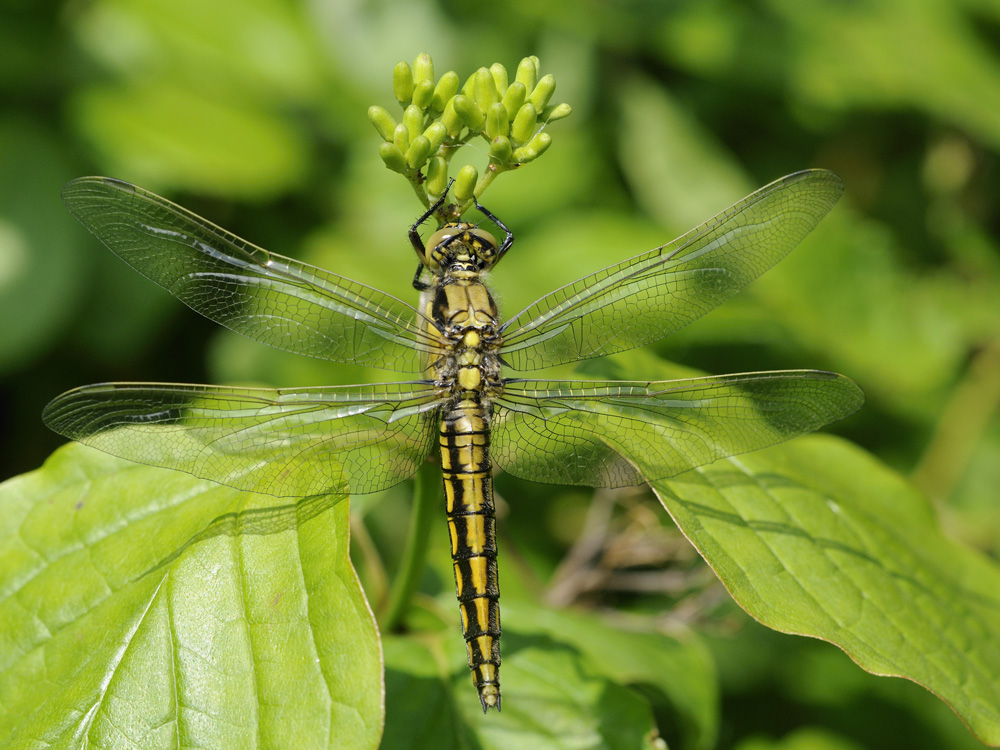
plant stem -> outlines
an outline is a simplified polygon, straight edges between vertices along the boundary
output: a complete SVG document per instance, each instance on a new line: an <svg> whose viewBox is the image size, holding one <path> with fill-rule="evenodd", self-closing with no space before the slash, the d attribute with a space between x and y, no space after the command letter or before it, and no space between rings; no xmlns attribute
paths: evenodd
<svg viewBox="0 0 1000 750"><path fill-rule="evenodd" d="M962 380L954 390L939 419L930 442L913 473L911 479L921 490L937 502L949 497L955 490L972 459L978 443L986 432L991 418L1000 405L1000 341L991 341L975 356Z"/></svg>
<svg viewBox="0 0 1000 750"><path fill-rule="evenodd" d="M418 199L425 209L430 206L430 202L423 184L416 175L420 173L416 173L409 181Z"/></svg>
<svg viewBox="0 0 1000 750"><path fill-rule="evenodd" d="M498 174L505 170L499 167L495 163L491 163L481 175L474 190L474 194L477 198L481 196Z"/></svg>
<svg viewBox="0 0 1000 750"><path fill-rule="evenodd" d="M440 473L433 464L425 463L415 477L413 505L410 524L400 567L390 588L386 608L379 624L384 633L397 629L406 613L424 570L432 524L441 494L441 482Z"/></svg>

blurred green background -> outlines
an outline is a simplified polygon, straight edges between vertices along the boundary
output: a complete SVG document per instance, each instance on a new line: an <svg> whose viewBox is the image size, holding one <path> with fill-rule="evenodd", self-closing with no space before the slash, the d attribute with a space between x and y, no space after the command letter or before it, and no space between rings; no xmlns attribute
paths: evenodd
<svg viewBox="0 0 1000 750"><path fill-rule="evenodd" d="M842 371L863 385L869 400L863 412L835 428L916 482L937 504L947 532L995 557L1000 553L1000 247L1000 3L995 0L820 0L562 1L491 4L454 1L102 0L58 3L0 1L0 477L32 470L63 440L44 429L38 416L49 398L75 385L108 380L262 383L287 386L376 381L397 376L292 357L243 341L195 315L120 262L72 220L57 198L62 184L76 175L104 174L139 183L274 251L297 257L413 301L414 257L404 234L420 209L404 180L386 170L377 155L378 137L364 113L371 103L398 112L391 94L391 67L426 50L438 75L451 68L462 77L497 60L512 70L524 55L537 54L575 114L551 127L554 145L539 162L497 180L483 202L515 230L518 244L494 275L503 309L510 315L550 289L675 237L775 177L814 165L836 170L847 182L846 197L798 251L725 307L655 347L657 355L713 373L807 367ZM866 676L831 646L766 632L702 580L690 591L671 592L685 619L699 622L717 656L722 691L721 748L976 747L949 710L914 685ZM590 495L500 481L511 508L504 523L542 579L553 571L581 525ZM376 537L402 534L375 510Z"/></svg>

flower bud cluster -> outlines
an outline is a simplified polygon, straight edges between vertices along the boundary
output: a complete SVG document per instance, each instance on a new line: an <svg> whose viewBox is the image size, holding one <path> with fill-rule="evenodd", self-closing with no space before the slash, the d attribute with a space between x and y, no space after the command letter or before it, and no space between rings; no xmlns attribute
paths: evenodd
<svg viewBox="0 0 1000 750"><path fill-rule="evenodd" d="M412 66L405 62L398 63L393 70L393 93L403 112L398 122L384 107L372 106L367 113L383 141L378 151L387 168L407 176L426 206L448 191L451 159L459 148L475 138L483 138L488 144L489 162L482 176L473 164L465 164L455 173L454 198L464 207L481 194L497 174L515 169L537 158L551 145L551 136L543 129L549 123L567 116L572 112L568 104L549 104L555 89L555 78L550 74L539 77L539 58L532 56L521 61L511 82L504 66L498 63L478 69L461 85L457 74L450 70L436 80L430 56L425 53L418 56Z"/></svg>

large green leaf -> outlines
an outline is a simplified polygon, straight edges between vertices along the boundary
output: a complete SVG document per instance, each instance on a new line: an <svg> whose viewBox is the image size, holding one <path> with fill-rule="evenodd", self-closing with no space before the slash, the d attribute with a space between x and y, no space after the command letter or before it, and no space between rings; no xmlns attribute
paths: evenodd
<svg viewBox="0 0 1000 750"><path fill-rule="evenodd" d="M669 726L659 722L664 732L671 731L678 739L671 737L670 748L710 748L715 746L718 724L718 689L712 657L695 633L683 630L679 625L668 634L649 631L649 622L644 618L619 618L617 627L605 622L596 614L565 611L518 601L505 603L504 616L509 628L521 634L551 638L565 648L576 650L598 674L617 683L637 687L656 710L666 709L670 715ZM515 701L518 687L515 682L509 692Z"/></svg>
<svg viewBox="0 0 1000 750"><path fill-rule="evenodd" d="M9 747L371 748L378 745L382 721L381 653L374 622L348 558L348 503L313 497L293 504L271 497L242 493L187 476L120 461L75 444L57 451L42 469L0 485L0 735Z"/></svg>
<svg viewBox="0 0 1000 750"><path fill-rule="evenodd" d="M515 624L504 629L503 679L506 687L502 713L482 714L465 662L465 649L456 633L447 632L434 636L390 637L385 640L387 717L384 747L395 750L406 748L437 750L474 747L484 750L508 748L548 750L593 748L604 750L654 748L657 736L649 706L639 694L602 675L579 649L556 636L521 631ZM608 649L628 640L627 633L607 644Z"/></svg>
<svg viewBox="0 0 1000 750"><path fill-rule="evenodd" d="M387 713L384 747L391 748L545 748L629 748L658 747L658 727L675 750L713 748L718 720L714 663L699 638L692 633L651 633L648 620L641 618L621 628L608 624L595 614L560 611L530 603L516 595L504 599L503 711L483 716L470 678L465 652L456 627L433 633L415 628L418 617L411 621L412 635L385 638ZM439 601L442 613L452 611L455 603L447 593Z"/></svg>
<svg viewBox="0 0 1000 750"><path fill-rule="evenodd" d="M1000 571L994 563L944 536L928 503L903 480L858 449L831 437L813 436L765 451L727 459L653 486L658 495L679 526L715 570L738 603L757 620L777 630L816 637L836 644L863 668L875 674L905 677L922 685L947 702L982 741L1000 745Z"/></svg>

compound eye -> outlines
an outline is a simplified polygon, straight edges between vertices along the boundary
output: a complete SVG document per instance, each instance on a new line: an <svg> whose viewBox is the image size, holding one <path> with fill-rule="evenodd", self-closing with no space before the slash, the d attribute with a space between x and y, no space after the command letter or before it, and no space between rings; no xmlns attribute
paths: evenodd
<svg viewBox="0 0 1000 750"><path fill-rule="evenodd" d="M425 255L429 255L433 252L435 248L461 232L460 228L454 224L447 224L436 231L430 236L425 245Z"/></svg>
<svg viewBox="0 0 1000 750"><path fill-rule="evenodd" d="M444 254L440 248L445 244L451 241L456 235L460 234L460 229L455 223L449 223L440 228L433 233L426 242L424 251L421 258L422 263L434 272L437 272L442 266L444 259Z"/></svg>
<svg viewBox="0 0 1000 750"><path fill-rule="evenodd" d="M477 227L473 227L468 230L470 235L479 240L482 246L478 253L482 259L488 262L492 262L496 256L498 245L497 241L493 234L483 229Z"/></svg>

